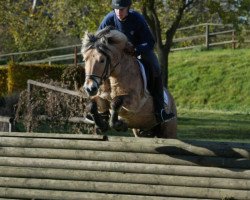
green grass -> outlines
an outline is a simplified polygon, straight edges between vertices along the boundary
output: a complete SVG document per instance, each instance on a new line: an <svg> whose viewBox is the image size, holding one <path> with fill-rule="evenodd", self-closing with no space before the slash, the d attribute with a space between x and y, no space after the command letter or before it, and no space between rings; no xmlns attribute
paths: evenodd
<svg viewBox="0 0 250 200"><path fill-rule="evenodd" d="M198 139L211 140L234 141L250 141L250 49L240 49L238 50L224 49L209 51L194 51L196 50L176 52L170 54L169 69L169 89L175 99L178 109L178 136L182 139Z"/></svg>
<svg viewBox="0 0 250 200"><path fill-rule="evenodd" d="M250 143L250 115L248 114L227 113L215 112L211 112L192 110L187 110L183 109L179 110L178 123L178 139L195 139L202 140L225 141L246 142Z"/></svg>
<svg viewBox="0 0 250 200"><path fill-rule="evenodd" d="M200 52L194 51L185 51L172 53L170 54L169 69L169 88L174 97L179 108L202 109L212 110L231 111L242 113L250 113L250 49L233 50L227 49L225 50L201 51Z"/></svg>

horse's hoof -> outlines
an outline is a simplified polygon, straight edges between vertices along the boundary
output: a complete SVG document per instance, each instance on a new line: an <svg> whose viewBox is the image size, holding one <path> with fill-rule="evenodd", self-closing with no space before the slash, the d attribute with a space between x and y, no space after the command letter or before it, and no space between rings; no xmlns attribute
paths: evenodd
<svg viewBox="0 0 250 200"><path fill-rule="evenodd" d="M103 122L101 125L97 126L97 130L98 128L100 132L101 130L101 133L103 133L109 130L109 126L108 123Z"/></svg>
<svg viewBox="0 0 250 200"><path fill-rule="evenodd" d="M120 120L117 121L113 123L111 121L110 126L110 127L116 130L117 131L124 131L124 132L128 130L127 124Z"/></svg>

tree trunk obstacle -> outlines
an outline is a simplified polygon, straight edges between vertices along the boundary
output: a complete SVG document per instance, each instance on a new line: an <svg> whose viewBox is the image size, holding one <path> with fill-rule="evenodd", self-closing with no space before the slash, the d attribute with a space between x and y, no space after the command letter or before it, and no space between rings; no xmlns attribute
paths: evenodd
<svg viewBox="0 0 250 200"><path fill-rule="evenodd" d="M111 137L106 137L95 135L52 134L48 133L7 133L1 132L0 137L0 198L39 199L93 199L146 200L151 199L155 200L172 199L250 199L250 144L242 143L215 142L168 139L162 139Z"/></svg>

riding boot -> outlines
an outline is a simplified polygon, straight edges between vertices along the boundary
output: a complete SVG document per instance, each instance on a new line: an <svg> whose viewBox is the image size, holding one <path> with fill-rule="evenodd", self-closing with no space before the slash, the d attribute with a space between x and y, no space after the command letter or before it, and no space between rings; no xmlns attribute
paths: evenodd
<svg viewBox="0 0 250 200"><path fill-rule="evenodd" d="M166 122L171 120L176 116L172 113L166 113L164 103L163 86L161 76L159 76L154 78L152 90L150 91L153 98L154 106L156 112L155 116L158 123Z"/></svg>

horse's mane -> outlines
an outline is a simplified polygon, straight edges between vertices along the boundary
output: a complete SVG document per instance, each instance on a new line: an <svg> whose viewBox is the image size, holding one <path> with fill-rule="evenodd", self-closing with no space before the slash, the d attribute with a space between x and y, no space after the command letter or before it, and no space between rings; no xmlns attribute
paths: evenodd
<svg viewBox="0 0 250 200"><path fill-rule="evenodd" d="M82 41L82 53L84 54L87 50L95 48L102 51L108 51L106 50L113 51L118 50L123 51L127 45L128 41L126 35L119 31L114 29L110 26L108 26L103 29L98 31L94 34L93 33L89 34L85 34L85 36Z"/></svg>

